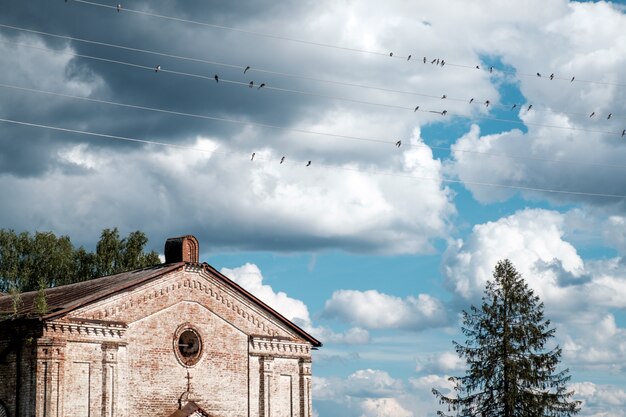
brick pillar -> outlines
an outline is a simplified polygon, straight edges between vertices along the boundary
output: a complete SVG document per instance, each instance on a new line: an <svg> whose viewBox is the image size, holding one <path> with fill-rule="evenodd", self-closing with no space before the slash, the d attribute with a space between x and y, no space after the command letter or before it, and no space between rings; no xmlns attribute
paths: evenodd
<svg viewBox="0 0 626 417"><path fill-rule="evenodd" d="M261 417L271 417L271 390L272 388L271 383L273 376L274 358L269 356L264 356L259 358L260 364L260 376L259 415Z"/></svg>
<svg viewBox="0 0 626 417"><path fill-rule="evenodd" d="M63 392L65 349L66 343L62 341L52 340L41 340L37 342L36 360L37 366L36 375L36 417L63 417Z"/></svg>
<svg viewBox="0 0 626 417"><path fill-rule="evenodd" d="M299 362L300 386L300 417L312 417L312 408L311 385L311 371L312 361L309 359L300 359Z"/></svg>
<svg viewBox="0 0 626 417"><path fill-rule="evenodd" d="M101 346L103 354L102 369L102 400L101 413L102 417L116 417L116 405L118 385L117 381L118 375L117 362L118 344L114 343L103 343Z"/></svg>

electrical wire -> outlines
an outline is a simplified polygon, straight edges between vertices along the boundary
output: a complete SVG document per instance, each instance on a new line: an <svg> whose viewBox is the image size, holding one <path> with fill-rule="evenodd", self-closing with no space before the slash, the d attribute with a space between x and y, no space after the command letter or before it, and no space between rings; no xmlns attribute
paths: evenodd
<svg viewBox="0 0 626 417"><path fill-rule="evenodd" d="M65 98L121 107L162 113L179 116L236 124L247 125L306 134L382 144L387 146L394 143L387 140L346 135L280 126L263 123L226 118L178 111L99 99L49 91L32 88L18 86L10 84L0 83L0 88L10 89L60 97ZM616 164L603 164L581 161L562 160L527 156L485 152L459 148L454 149L447 147L433 145L429 145L422 143L414 144L408 143L401 146L412 148L421 147L446 151L451 153L454 152L465 153L485 156L518 160L527 160L572 165L581 165L603 167L619 168L626 169L626 165Z"/></svg>
<svg viewBox="0 0 626 417"><path fill-rule="evenodd" d="M417 180L426 180L447 183L509 189L521 191L540 192L556 194L595 197L625 199L626 195L602 193L596 193L542 188L483 182L417 176L411 175L405 175L375 170L366 171L347 167L340 167L321 163L316 163L316 165L339 170L379 175ZM10 123L18 125L91 136L102 138L161 146L202 152L206 153L227 155L244 155L237 152L220 152L215 149L211 150L150 140L139 139L125 136L113 135L46 125L3 118L0 118L0 122Z"/></svg>
<svg viewBox="0 0 626 417"><path fill-rule="evenodd" d="M405 55L393 54L393 52L383 52L343 46L300 39L281 35L272 34L220 25L188 19L181 18L140 10L124 8L121 11L137 14L168 20L202 26L216 29L233 31L261 37L315 46L380 56L384 56L408 61L409 55ZM591 80L576 79L571 76L565 77L554 75L553 79L570 82L588 83L602 85L608 85L620 87L626 87L626 84ZM537 77L537 73L531 73L502 69L498 69L499 72L520 76L536 78L541 78L552 81L549 77ZM85 0L73 0L74 2L109 9L117 10L117 6L106 5L101 3ZM469 65L449 62L446 60L445 65L459 68L475 70L481 70L480 65Z"/></svg>
<svg viewBox="0 0 626 417"><path fill-rule="evenodd" d="M60 35L16 26L8 25L0 23L0 27L46 36L72 41L143 53L175 59L224 67L280 76L330 84L388 92L421 97L437 100L441 99L442 95L435 95L405 90L401 90L348 82L342 81L325 79L303 75L274 71L256 67L252 67L174 54L121 45L64 35ZM446 96L446 100L460 102L477 105L481 105L486 101L483 97L471 101L465 98ZM506 109L521 108L525 106L519 103L498 103L491 105L495 108L504 110ZM591 113L566 112L560 111L561 114L565 114L586 117ZM611 119L626 119L626 117L617 114L611 113ZM535 111L542 108L549 109L539 104L534 104L533 107Z"/></svg>
<svg viewBox="0 0 626 417"><path fill-rule="evenodd" d="M269 86L265 86L264 89L288 93L312 96L353 103L361 104L425 113L434 113L444 115L450 113L445 110L429 110L389 104L366 101L305 91ZM8 43L40 50L53 53L117 64L137 68L155 71L155 67L131 63L124 61L116 60L71 52L62 51L26 44L19 42L0 40L0 43ZM621 132L589 129L566 126L551 125L515 120L479 115L473 117L478 119L502 122L524 126L530 125L558 129L592 133L597 133L616 136L623 136ZM203 75L165 69L161 68L156 71L161 72L190 77L214 81L214 77ZM249 86L249 83L219 78L219 82L239 85L244 86Z"/></svg>

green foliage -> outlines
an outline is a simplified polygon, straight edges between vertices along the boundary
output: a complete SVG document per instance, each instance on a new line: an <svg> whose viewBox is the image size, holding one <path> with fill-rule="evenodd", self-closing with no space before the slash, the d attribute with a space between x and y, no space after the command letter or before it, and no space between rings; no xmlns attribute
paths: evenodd
<svg viewBox="0 0 626 417"><path fill-rule="evenodd" d="M12 315L15 317L18 313L23 303L20 292L16 286L11 286L10 290L9 291L9 296L11 297L12 301Z"/></svg>
<svg viewBox="0 0 626 417"><path fill-rule="evenodd" d="M455 395L449 397L434 388L433 393L446 410L437 412L441 416L513 417L524 416L546 416L563 417L576 415L580 409L580 402L572 400L573 392L567 390L566 384L570 379L569 370L557 371L562 349L558 347L547 349L547 343L554 335L555 329L550 327L550 321L544 318L543 305L524 281L509 260L502 260L496 265L492 280L487 284L481 308L471 306L470 311L464 311L462 332L466 337L466 345L454 342L457 354L467 362L466 375L450 378L455 384Z"/></svg>
<svg viewBox="0 0 626 417"><path fill-rule="evenodd" d="M36 296L34 300L34 307L36 312L40 315L45 315L48 311L48 307L45 290L46 288L46 282L42 277L39 281L39 285Z"/></svg>
<svg viewBox="0 0 626 417"><path fill-rule="evenodd" d="M0 291L15 291L16 297L22 292L40 290L42 281L44 288L58 286L158 264L161 262L156 252L145 253L144 248L148 241L144 233L140 231L131 232L125 239L120 239L118 229L114 229L104 229L97 244L95 253L89 252L82 247L75 249L68 236L57 237L51 232L37 232L33 235L23 232L18 234L11 230L0 229Z"/></svg>

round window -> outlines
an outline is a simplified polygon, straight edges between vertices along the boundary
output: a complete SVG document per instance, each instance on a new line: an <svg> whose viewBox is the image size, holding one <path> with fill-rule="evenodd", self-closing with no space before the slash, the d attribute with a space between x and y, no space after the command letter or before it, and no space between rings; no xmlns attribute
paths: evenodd
<svg viewBox="0 0 626 417"><path fill-rule="evenodd" d="M202 351L202 342L199 333L194 329L187 326L184 326L177 331L174 341L175 343L174 349L177 357L182 364L186 366L190 366L194 365L199 361Z"/></svg>

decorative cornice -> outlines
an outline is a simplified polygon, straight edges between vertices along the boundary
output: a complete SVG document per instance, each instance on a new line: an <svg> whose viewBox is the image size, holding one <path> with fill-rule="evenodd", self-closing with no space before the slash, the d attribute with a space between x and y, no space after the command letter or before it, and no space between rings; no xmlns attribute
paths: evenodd
<svg viewBox="0 0 626 417"><path fill-rule="evenodd" d="M121 324L102 325L90 323L77 323L55 322L44 322L44 329L47 334L63 335L66 338L71 336L94 337L100 337L113 338L117 339L123 337L126 331L126 326Z"/></svg>
<svg viewBox="0 0 626 417"><path fill-rule="evenodd" d="M250 347L249 351L251 355L266 355L283 357L281 356L292 357L310 357L311 351L311 345L307 343L301 343L268 338L252 337L249 340Z"/></svg>

